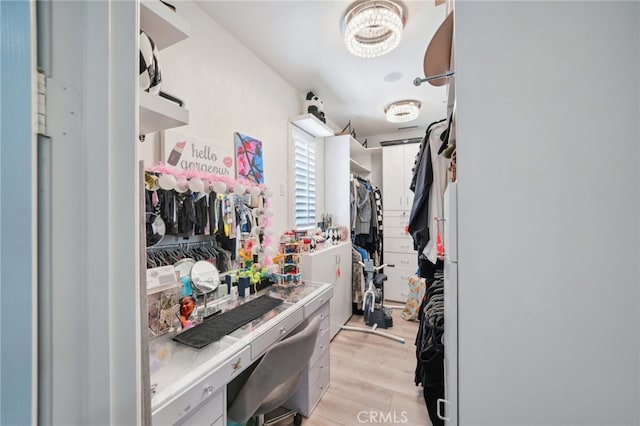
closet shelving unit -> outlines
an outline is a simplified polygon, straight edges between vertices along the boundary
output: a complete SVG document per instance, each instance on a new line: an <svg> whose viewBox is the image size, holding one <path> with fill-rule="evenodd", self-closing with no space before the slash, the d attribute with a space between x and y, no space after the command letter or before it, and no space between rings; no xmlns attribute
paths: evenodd
<svg viewBox="0 0 640 426"><path fill-rule="evenodd" d="M350 137L349 142L350 168L351 172L363 176L369 175L372 171L370 166L371 164L371 154L380 151L381 148L365 148L362 144L352 137Z"/></svg>
<svg viewBox="0 0 640 426"><path fill-rule="evenodd" d="M160 50L186 39L190 32L190 27L187 21L158 0L142 0L140 4L140 27L154 42ZM154 95L139 89L139 133L144 134L185 125L189 123L189 111L168 100Z"/></svg>

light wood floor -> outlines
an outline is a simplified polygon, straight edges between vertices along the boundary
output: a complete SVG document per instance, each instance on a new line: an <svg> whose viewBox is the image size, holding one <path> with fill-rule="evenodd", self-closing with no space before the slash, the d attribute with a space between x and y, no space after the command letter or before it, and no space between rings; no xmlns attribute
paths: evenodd
<svg viewBox="0 0 640 426"><path fill-rule="evenodd" d="M405 338L405 344L380 336L366 333L344 330L340 331L331 342L330 386L310 417L302 420L304 426L355 426L363 424L382 425L431 426L422 393L422 388L414 385L414 372L416 365L414 343L419 323L403 320L400 315L400 310L393 310L393 327L383 331ZM361 316L353 315L346 325L366 327Z"/></svg>

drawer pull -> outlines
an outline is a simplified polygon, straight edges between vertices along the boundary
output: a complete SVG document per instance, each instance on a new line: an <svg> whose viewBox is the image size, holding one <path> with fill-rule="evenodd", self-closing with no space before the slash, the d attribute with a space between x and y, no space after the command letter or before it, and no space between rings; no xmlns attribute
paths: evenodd
<svg viewBox="0 0 640 426"><path fill-rule="evenodd" d="M231 364L231 368L232 367L234 374L240 367L241 369L241 359L239 358L235 363Z"/></svg>
<svg viewBox="0 0 640 426"><path fill-rule="evenodd" d="M283 327L280 328L280 333L283 334L287 333L286 332L286 329Z"/></svg>
<svg viewBox="0 0 640 426"><path fill-rule="evenodd" d="M324 368L323 364L322 366L321 364L319 367L320 370L323 370Z"/></svg>
<svg viewBox="0 0 640 426"><path fill-rule="evenodd" d="M209 385L204 388L204 392L208 395L211 395L213 393L214 389L212 385Z"/></svg>
<svg viewBox="0 0 640 426"><path fill-rule="evenodd" d="M324 345L320 345L319 348L322 350L324 350L325 346L324 348Z"/></svg>

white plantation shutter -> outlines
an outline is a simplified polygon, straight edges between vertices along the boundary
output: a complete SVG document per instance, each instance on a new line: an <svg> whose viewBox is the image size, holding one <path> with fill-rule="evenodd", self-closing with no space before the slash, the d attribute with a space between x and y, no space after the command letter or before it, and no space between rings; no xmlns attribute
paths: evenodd
<svg viewBox="0 0 640 426"><path fill-rule="evenodd" d="M311 229L316 226L316 200L315 147L316 143L314 138L301 131L296 129L293 133L295 172L294 180L295 196L295 228L299 230Z"/></svg>

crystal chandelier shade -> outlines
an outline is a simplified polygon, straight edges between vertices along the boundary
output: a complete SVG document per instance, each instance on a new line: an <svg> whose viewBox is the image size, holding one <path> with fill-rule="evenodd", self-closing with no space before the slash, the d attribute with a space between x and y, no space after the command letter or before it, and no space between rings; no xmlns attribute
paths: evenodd
<svg viewBox="0 0 640 426"><path fill-rule="evenodd" d="M405 100L396 102L386 107L384 111L387 121L394 123L401 123L411 121L418 117L421 104L418 100Z"/></svg>
<svg viewBox="0 0 640 426"><path fill-rule="evenodd" d="M365 2L356 4L348 11L345 17L345 43L348 50L356 56L368 58L384 55L397 47L401 41L403 29L403 11L401 6L391 0L370 0Z"/></svg>

